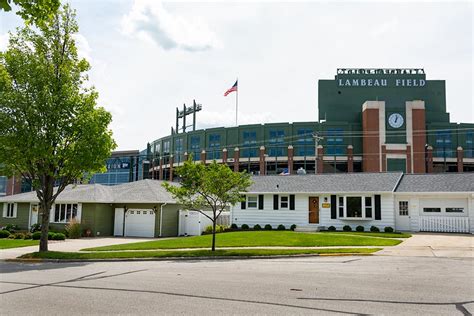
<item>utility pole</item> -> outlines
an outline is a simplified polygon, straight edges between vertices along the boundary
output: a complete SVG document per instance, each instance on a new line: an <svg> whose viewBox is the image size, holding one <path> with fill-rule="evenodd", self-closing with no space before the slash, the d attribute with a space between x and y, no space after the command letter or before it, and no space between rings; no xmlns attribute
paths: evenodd
<svg viewBox="0 0 474 316"><path fill-rule="evenodd" d="M318 145L319 141L323 140L325 138L320 136L319 137L318 133L313 133L312 136L314 138L315 142L315 164L316 162L315 169L315 173L318 173L318 159L319 161L318 152Z"/></svg>

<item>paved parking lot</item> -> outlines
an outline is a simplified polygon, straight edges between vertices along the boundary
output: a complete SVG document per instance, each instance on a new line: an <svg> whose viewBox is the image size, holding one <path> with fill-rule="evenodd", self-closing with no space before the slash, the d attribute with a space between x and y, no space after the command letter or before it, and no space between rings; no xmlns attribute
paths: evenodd
<svg viewBox="0 0 474 316"><path fill-rule="evenodd" d="M77 315L174 314L253 314L282 315L297 314L320 315L348 314L405 315L467 315L474 313L473 260L468 258L402 257L374 256L370 257L324 257L273 259L194 261L71 263L67 264L49 263L30 264L0 263L1 274L0 285L0 304L4 315L40 315L63 314Z"/></svg>

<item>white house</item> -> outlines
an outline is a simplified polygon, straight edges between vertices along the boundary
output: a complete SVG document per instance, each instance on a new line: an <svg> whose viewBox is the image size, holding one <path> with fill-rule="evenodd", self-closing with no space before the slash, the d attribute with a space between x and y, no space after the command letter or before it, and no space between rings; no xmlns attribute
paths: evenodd
<svg viewBox="0 0 474 316"><path fill-rule="evenodd" d="M287 229L295 223L300 230L317 230L333 226L340 229L347 224L354 229L360 225L368 231L372 225L382 230L387 226L398 230L417 231L474 232L474 207L473 203L474 187L474 174L444 174L404 175L400 173L351 173L347 174L328 174L254 177L252 185L245 194L245 201L231 209L231 222L239 226L246 224L251 227L258 224L262 227L268 223L275 228L282 223Z"/></svg>

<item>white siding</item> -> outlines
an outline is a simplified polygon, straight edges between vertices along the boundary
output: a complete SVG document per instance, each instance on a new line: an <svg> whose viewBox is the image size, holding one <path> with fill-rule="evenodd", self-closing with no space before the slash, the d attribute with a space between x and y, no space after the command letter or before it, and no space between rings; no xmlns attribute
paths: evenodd
<svg viewBox="0 0 474 316"><path fill-rule="evenodd" d="M468 209L469 215L470 227L470 231L473 235L474 233L474 194L473 194L469 196L468 201L469 201L468 205L469 211Z"/></svg>

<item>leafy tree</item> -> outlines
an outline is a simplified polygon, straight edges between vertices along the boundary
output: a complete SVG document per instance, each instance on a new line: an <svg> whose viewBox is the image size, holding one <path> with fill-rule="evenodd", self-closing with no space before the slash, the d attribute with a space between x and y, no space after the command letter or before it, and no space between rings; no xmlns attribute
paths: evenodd
<svg viewBox="0 0 474 316"><path fill-rule="evenodd" d="M20 8L17 14L21 17L28 23L32 22L33 24L37 25L41 24L46 21L52 19L59 8L60 4L60 0L0 0L0 11L5 11L7 12L12 10L11 4L13 3Z"/></svg>
<svg viewBox="0 0 474 316"><path fill-rule="evenodd" d="M251 184L250 175L244 172L233 172L227 165L214 162L208 165L193 163L191 156L182 166L178 167L176 171L180 179L180 186L166 182L162 185L171 193L174 198L187 209L197 211L204 215L212 221L212 251L215 251L215 243L216 223L218 218L226 208L241 201L242 197L241 193L246 191ZM202 211L206 209L211 209L212 213L212 217Z"/></svg>
<svg viewBox="0 0 474 316"><path fill-rule="evenodd" d="M94 88L86 87L88 77L85 73L90 67L86 59L79 59L73 35L78 32L78 26L75 20L75 14L67 4L57 12L51 22L34 29L27 25L18 29L16 34L11 34L7 52L0 52L0 163L0 172L8 176L19 175L31 183L39 199L42 228L41 230L40 251L48 251L48 234L49 212L58 195L70 184L85 178L89 174L105 170L105 162L116 145L112 137L112 133L108 127L111 121L111 114L96 105L98 95Z"/></svg>

